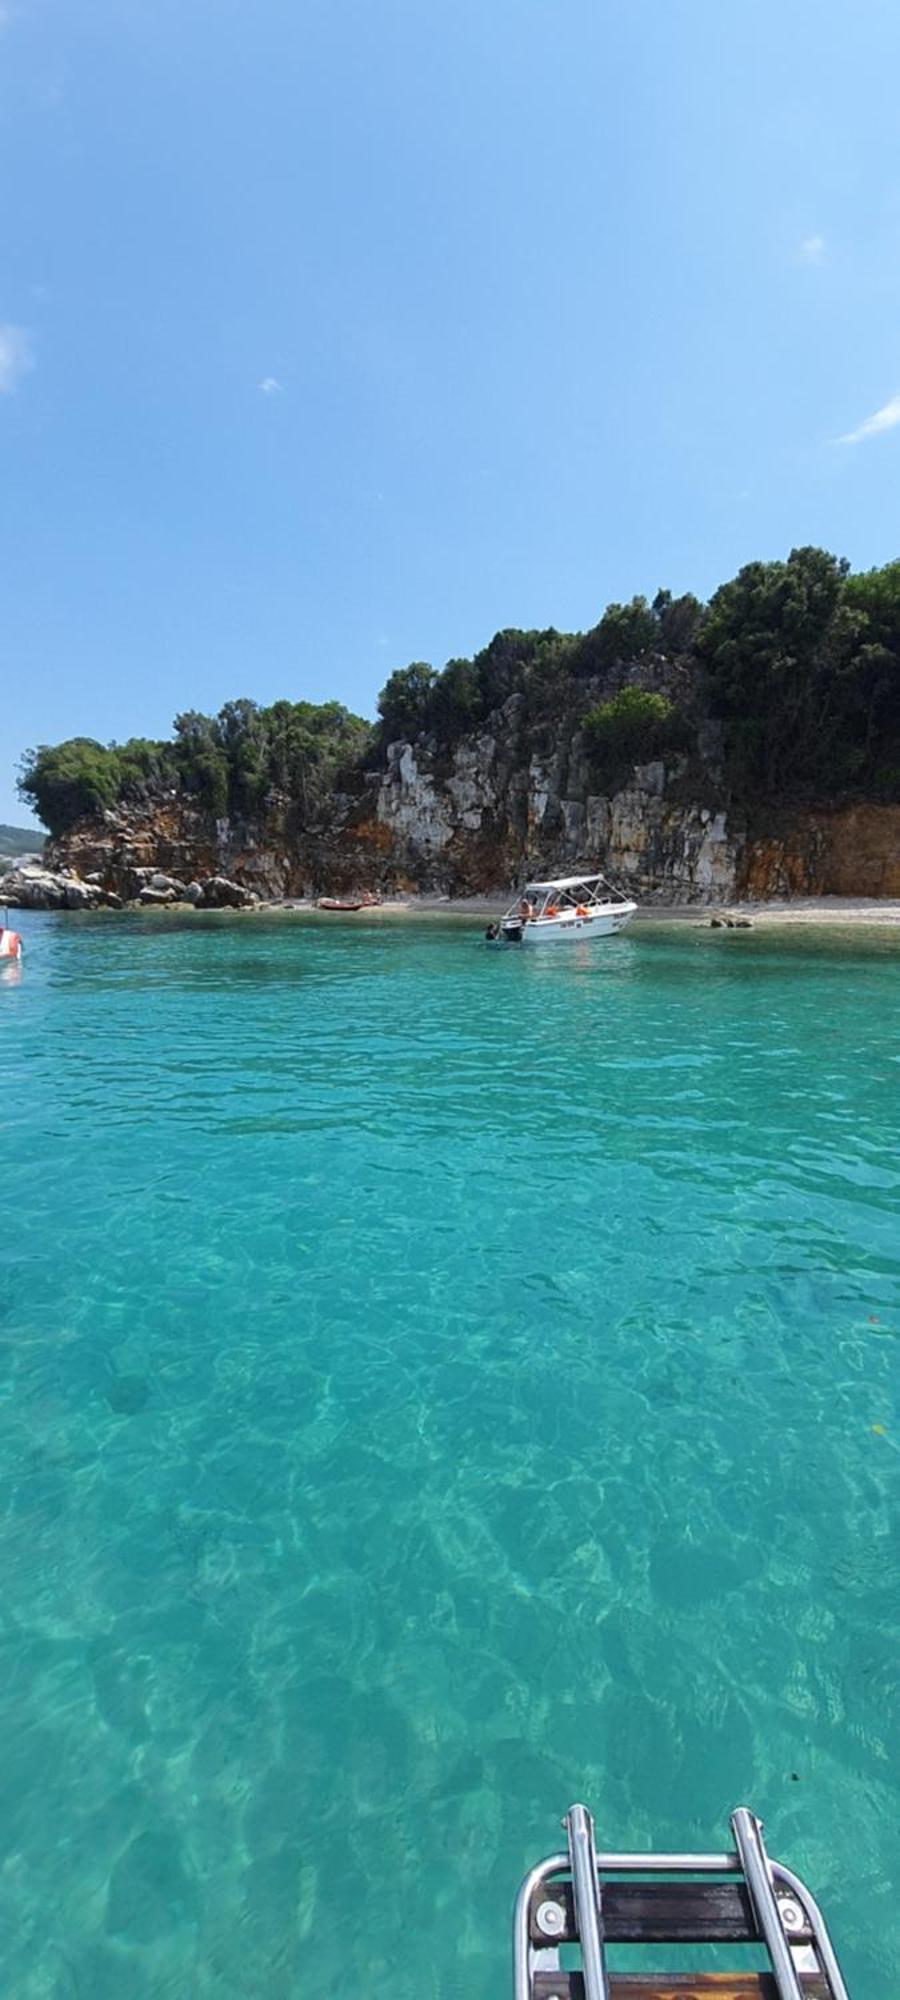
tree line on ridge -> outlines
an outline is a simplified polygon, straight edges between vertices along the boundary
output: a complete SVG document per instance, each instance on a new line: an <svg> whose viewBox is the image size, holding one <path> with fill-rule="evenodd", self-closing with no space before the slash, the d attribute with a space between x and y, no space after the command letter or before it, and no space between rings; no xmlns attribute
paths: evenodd
<svg viewBox="0 0 900 2000"><path fill-rule="evenodd" d="M854 574L846 561L817 548L799 548L784 561L750 562L704 604L691 594L675 597L667 591L609 606L595 627L585 633L503 630L475 657L450 660L440 672L420 661L392 673L378 699L378 721L372 725L337 703L228 701L215 717L190 711L176 717L172 738L105 745L83 737L25 752L19 780L20 793L54 836L121 803L183 792L216 817L255 818L277 796L306 824L322 815L332 790L351 773L381 761L391 740L429 738L438 756L484 725L514 696L522 746L563 726L580 729L600 786L614 784L638 761L689 754L705 718L721 723L726 799L748 805L791 799L825 803L854 798L900 803L900 561ZM619 684L604 700L596 692L610 676ZM667 692L645 686L656 670Z"/></svg>

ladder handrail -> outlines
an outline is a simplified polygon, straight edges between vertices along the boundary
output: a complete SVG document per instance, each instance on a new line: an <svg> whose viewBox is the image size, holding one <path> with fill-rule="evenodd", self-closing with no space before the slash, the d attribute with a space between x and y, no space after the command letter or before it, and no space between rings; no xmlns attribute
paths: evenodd
<svg viewBox="0 0 900 2000"><path fill-rule="evenodd" d="M803 2000L802 1990L778 1906L763 1838L761 1822L746 1807L739 1807L731 1814L731 1824L758 1927L769 1954L780 2000Z"/></svg>
<svg viewBox="0 0 900 2000"><path fill-rule="evenodd" d="M571 1868L576 1927L581 1946L583 1975L586 2000L609 2000L609 1988L603 1944L602 1895L598 1876L593 1819L586 1807L577 1803L569 1808L564 1821L567 1833Z"/></svg>

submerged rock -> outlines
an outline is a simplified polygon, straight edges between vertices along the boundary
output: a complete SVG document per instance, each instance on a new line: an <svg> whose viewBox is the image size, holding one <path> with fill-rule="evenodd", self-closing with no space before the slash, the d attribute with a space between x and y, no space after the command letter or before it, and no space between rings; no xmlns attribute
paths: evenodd
<svg viewBox="0 0 900 2000"><path fill-rule="evenodd" d="M107 1392L107 1400L112 1411L117 1414L134 1415L146 1407L150 1392L148 1381L144 1376L127 1374L113 1377Z"/></svg>
<svg viewBox="0 0 900 2000"><path fill-rule="evenodd" d="M150 1945L168 1936L173 1928L188 1921L193 1912L194 1886L187 1870L177 1835L164 1827L138 1834L116 1861L109 1881L105 1926L107 1934L123 1937L132 1944Z"/></svg>

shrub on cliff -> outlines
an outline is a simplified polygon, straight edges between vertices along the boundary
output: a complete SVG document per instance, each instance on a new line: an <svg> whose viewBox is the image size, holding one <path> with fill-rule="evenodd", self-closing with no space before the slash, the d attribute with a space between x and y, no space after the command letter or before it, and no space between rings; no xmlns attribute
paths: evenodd
<svg viewBox="0 0 900 2000"><path fill-rule="evenodd" d="M597 772L609 780L622 776L636 765L662 757L683 743L683 731L677 710L667 696L627 686L611 699L587 712L582 725L587 750Z"/></svg>

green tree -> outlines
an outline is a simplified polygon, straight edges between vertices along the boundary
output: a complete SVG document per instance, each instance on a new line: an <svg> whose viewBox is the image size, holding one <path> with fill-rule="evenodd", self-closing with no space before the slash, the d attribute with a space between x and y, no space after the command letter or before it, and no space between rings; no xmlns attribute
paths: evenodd
<svg viewBox="0 0 900 2000"><path fill-rule="evenodd" d="M378 710L386 741L412 739L428 728L430 699L438 677L434 668L426 662L414 662L405 668L394 670L378 697Z"/></svg>
<svg viewBox="0 0 900 2000"><path fill-rule="evenodd" d="M53 746L41 746L25 753L18 780L19 793L29 804L53 836L62 835L83 818L97 815L113 806L118 796L120 783L120 766L117 752L91 739L77 737Z"/></svg>
<svg viewBox="0 0 900 2000"><path fill-rule="evenodd" d="M860 638L861 622L846 598L847 563L817 548L794 549L786 562L751 563L714 594L698 640L712 711L725 720L727 750L733 779L740 791L774 797L790 785L825 783L833 769L835 744L842 720L842 678Z"/></svg>
<svg viewBox="0 0 900 2000"><path fill-rule="evenodd" d="M661 589L657 593L651 608L657 623L659 645L667 654L683 654L692 652L704 617L704 607L691 592L675 598L670 591Z"/></svg>
<svg viewBox="0 0 900 2000"><path fill-rule="evenodd" d="M133 737L121 745L112 744L118 760L120 796L138 798L146 797L165 776L170 760L171 746L163 742Z"/></svg>
<svg viewBox="0 0 900 2000"><path fill-rule="evenodd" d="M473 661L467 658L450 660L434 682L429 699L429 714L431 725L443 744L451 744L479 724L483 715L482 692L477 671Z"/></svg>
<svg viewBox="0 0 900 2000"><path fill-rule="evenodd" d="M629 664L643 660L660 642L658 622L645 596L636 596L627 604L612 603L607 608L598 624L585 636L579 651L579 671L585 674L600 673L615 665Z"/></svg>
<svg viewBox="0 0 900 2000"><path fill-rule="evenodd" d="M372 739L372 727L335 702L320 705L280 701L259 713L265 740L266 785L281 794L307 818L318 813L338 777L362 758Z"/></svg>
<svg viewBox="0 0 900 2000"><path fill-rule="evenodd" d="M197 711L188 711L176 716L174 724L175 736L173 759L176 771L185 790L196 797L199 804L219 818L226 817L229 800L229 767L218 721Z"/></svg>

